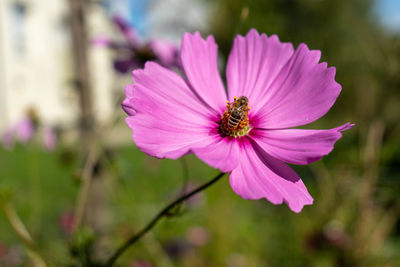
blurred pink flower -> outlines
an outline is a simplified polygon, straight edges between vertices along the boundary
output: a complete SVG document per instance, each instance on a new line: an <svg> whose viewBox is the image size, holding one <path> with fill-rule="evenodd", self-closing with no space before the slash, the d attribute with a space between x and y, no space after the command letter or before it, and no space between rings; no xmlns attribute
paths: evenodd
<svg viewBox="0 0 400 267"><path fill-rule="evenodd" d="M114 68L121 73L127 73L137 68L142 68L147 60L155 61L168 68L180 66L178 55L178 47L171 42L155 39L148 42L142 42L137 32L131 27L127 23L122 17L117 15L112 18L114 23L124 36L125 42L114 41L108 37L102 36L98 37L92 41L92 44L98 46L105 46L116 51L117 53L117 57L114 61Z"/></svg>
<svg viewBox="0 0 400 267"><path fill-rule="evenodd" d="M230 184L235 193L246 199L258 199L265 198L274 204L286 203L293 212L300 212L304 205L311 205L313 200L299 176L286 163L305 165L318 160L332 151L335 142L342 137L341 132L350 129L354 125L349 123L329 130L307 130L290 128L311 123L326 114L339 96L342 87L335 81L335 67L327 67L327 62L319 63L321 53L301 43L295 51L291 43L282 43L276 35L268 36L253 29L244 37L239 35L235 38L226 69L228 96L218 71L217 56L217 45L211 35L205 41L198 32L194 34L185 34L182 39L180 57L186 78L182 78L177 74L152 62L147 63L144 69L133 71L134 84L127 85L125 89L126 97L122 106L128 114L127 123L132 130L135 143L144 152L154 157L175 159L192 152L211 166L230 173Z"/></svg>
<svg viewBox="0 0 400 267"><path fill-rule="evenodd" d="M187 232L186 233L186 238L192 245L197 246L203 246L207 244L210 239L210 234L208 230L203 227L199 226L194 226L190 228L189 228Z"/></svg>
<svg viewBox="0 0 400 267"><path fill-rule="evenodd" d="M14 144L13 129L9 129L5 131L2 136L2 142L4 149L11 150L13 148Z"/></svg>
<svg viewBox="0 0 400 267"><path fill-rule="evenodd" d="M65 212L61 214L59 220L59 224L62 230L65 234L72 234L73 226L74 226L75 216L73 212Z"/></svg>
<svg viewBox="0 0 400 267"><path fill-rule="evenodd" d="M35 127L33 121L29 117L25 117L19 121L14 125L5 130L5 131L2 136L2 140L1 140L4 148L9 150L13 148L15 141L17 141L24 144L28 142L32 139L33 136L35 131Z"/></svg>
<svg viewBox="0 0 400 267"><path fill-rule="evenodd" d="M33 122L29 117L25 117L20 122L19 121L15 127L15 131L16 137L17 140L22 143L26 143L33 137L34 131L34 126Z"/></svg>
<svg viewBox="0 0 400 267"><path fill-rule="evenodd" d="M49 151L53 151L55 148L57 144L57 136L54 128L49 126L47 126L44 128L43 137L43 144L46 150L47 149Z"/></svg>

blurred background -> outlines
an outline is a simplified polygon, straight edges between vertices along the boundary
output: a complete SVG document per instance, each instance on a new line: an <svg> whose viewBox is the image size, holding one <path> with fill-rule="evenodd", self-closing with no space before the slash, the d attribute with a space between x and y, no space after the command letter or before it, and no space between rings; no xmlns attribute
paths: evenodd
<svg viewBox="0 0 400 267"><path fill-rule="evenodd" d="M306 127L329 129L349 121L356 124L335 146L334 151L320 161L307 166L295 167L314 198L314 205L305 207L300 214L293 213L285 206L275 206L266 201L247 201L234 194L226 178L181 206L119 259L118 266L148 267L153 266L400 266L400 0L174 0L61 0L53 1L31 0L0 0L0 132L2 139L0 150L0 201L3 212L0 216L0 266L38 266L31 255L37 253L51 266L94 266L126 238L139 230L166 204L184 192L204 183L218 173L190 154L177 161L153 159L140 152L131 139L131 131L124 122L125 116L120 106L124 96L123 88L131 79L130 70L143 66L145 60L155 60L168 67L179 69L176 53L183 33L199 30L203 36L213 33L219 46L221 73L225 66L234 37L254 28L269 35L277 34L282 42L291 42L296 46L304 41L311 49L322 50L322 60L337 68L336 80L343 86L342 93L329 113L320 120Z"/></svg>

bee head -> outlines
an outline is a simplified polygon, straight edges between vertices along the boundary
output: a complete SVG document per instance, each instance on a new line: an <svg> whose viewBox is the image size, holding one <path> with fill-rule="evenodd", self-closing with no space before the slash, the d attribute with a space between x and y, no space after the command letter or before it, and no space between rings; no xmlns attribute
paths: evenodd
<svg viewBox="0 0 400 267"><path fill-rule="evenodd" d="M244 106L248 105L248 98L244 96L239 97L236 101L238 102L240 106Z"/></svg>

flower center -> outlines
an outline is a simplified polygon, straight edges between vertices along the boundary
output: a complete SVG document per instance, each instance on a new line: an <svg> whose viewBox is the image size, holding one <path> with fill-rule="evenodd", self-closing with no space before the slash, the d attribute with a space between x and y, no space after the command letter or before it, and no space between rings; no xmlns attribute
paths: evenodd
<svg viewBox="0 0 400 267"><path fill-rule="evenodd" d="M248 112L250 108L248 104L248 97L242 96L238 98L234 97L234 102L230 103L228 99L226 109L221 118L219 129L220 135L224 137L229 136L238 137L246 135L250 132L251 128L249 124Z"/></svg>

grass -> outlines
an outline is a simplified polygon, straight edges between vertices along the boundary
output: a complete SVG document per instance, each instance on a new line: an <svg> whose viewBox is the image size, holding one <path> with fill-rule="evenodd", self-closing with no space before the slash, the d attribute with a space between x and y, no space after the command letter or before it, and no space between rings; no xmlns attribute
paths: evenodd
<svg viewBox="0 0 400 267"><path fill-rule="evenodd" d="M303 178L316 203L314 206L306 206L303 212L299 214L292 213L285 205L275 206L264 200L254 201L243 200L230 189L228 175L194 199L191 203L185 205L178 214L160 222L149 235L129 249L118 262L126 267L135 259L147 260L161 266L304 266L311 262L323 264L335 262L336 253L334 249L322 249L315 251L306 245L310 236L319 230L323 221L317 213L323 202L323 196L319 195L314 176L309 167L303 166L296 169ZM0 150L0 189L9 188L13 193L12 201L17 211L29 229L43 254L58 266L65 266L69 262L69 245L72 239L61 228L59 223L61 214L73 211L79 186L78 172L79 168L78 157L72 157L74 148L60 148L51 154L38 147L30 145L25 147L19 145L12 151ZM111 156L103 167L101 176L105 180L100 205L101 214L94 215L103 228L99 233L99 239L104 241L99 251L107 254L131 234L139 230L162 208L180 193L183 179L182 160L160 160L149 157L142 153L133 144L113 149ZM215 176L218 172L204 164L193 155L183 157L189 169L189 186L202 184ZM20 243L2 214L0 220L0 242L9 247ZM191 230L200 228L203 235L194 238L207 240L201 245L193 245L190 236ZM97 206L92 203L88 211L89 217L95 212Z"/></svg>

